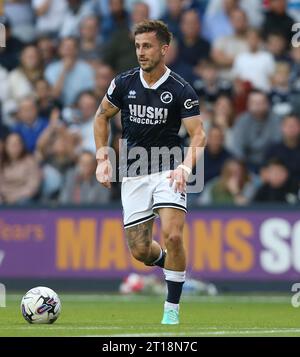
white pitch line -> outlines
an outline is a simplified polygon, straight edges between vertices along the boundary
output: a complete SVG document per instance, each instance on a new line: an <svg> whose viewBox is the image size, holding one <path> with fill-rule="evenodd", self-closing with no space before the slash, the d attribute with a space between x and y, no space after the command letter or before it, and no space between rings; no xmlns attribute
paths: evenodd
<svg viewBox="0 0 300 357"><path fill-rule="evenodd" d="M286 328L282 327L278 328L272 328L268 329L263 327L238 327L234 328L218 327L198 327L195 331L195 328L191 327L185 327L185 332L182 333L185 334L188 332L201 333L203 334L208 333L218 334L217 333L254 333L268 333L271 331L272 333L279 332L293 332L300 333L300 328ZM81 327L63 326L36 325L29 325L31 326L13 327L14 330L46 330L79 330L118 330L127 329L150 330L154 328L149 326L150 327L145 326L141 327L137 326L126 326L122 327L118 326L85 326ZM10 330L12 327L1 327L0 330ZM166 327L162 326L157 326L156 329L166 329ZM167 332L161 331L162 335ZM145 332L145 334L150 334L150 332ZM142 334L137 335L144 335L144 333L140 333Z"/></svg>
<svg viewBox="0 0 300 357"><path fill-rule="evenodd" d="M209 336L232 335L251 335L258 334L256 335L265 334L300 333L300 329L269 329L271 330L265 329L267 330L245 330L241 331L237 330L230 330L208 331L194 331L190 336L185 332L175 332L171 333L167 332L155 333L139 333L127 334L129 333L124 334L102 335L88 335L84 337L146 337L175 336L188 336L193 337L211 335Z"/></svg>
<svg viewBox="0 0 300 357"><path fill-rule="evenodd" d="M33 331L41 330L45 330L49 331L54 330L120 330L124 329L123 327L109 326L91 326L81 327L61 326L50 326L40 325L36 324L38 325L33 325L21 327L0 327L0 331L3 330L12 330L10 329L17 330L28 330L26 331L35 330Z"/></svg>

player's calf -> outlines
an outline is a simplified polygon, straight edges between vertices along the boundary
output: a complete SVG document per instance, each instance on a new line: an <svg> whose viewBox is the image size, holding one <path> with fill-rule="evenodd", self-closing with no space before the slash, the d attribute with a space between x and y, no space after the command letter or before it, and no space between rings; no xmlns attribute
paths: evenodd
<svg viewBox="0 0 300 357"><path fill-rule="evenodd" d="M144 263L148 261L149 254L149 250L146 246L145 248L139 249L131 249L130 251L132 256L137 260Z"/></svg>
<svg viewBox="0 0 300 357"><path fill-rule="evenodd" d="M136 225L125 230L128 246L133 257L142 262L146 265L155 265L163 267L166 253L163 251L158 243L152 240L152 232L153 220L149 220L149 221Z"/></svg>

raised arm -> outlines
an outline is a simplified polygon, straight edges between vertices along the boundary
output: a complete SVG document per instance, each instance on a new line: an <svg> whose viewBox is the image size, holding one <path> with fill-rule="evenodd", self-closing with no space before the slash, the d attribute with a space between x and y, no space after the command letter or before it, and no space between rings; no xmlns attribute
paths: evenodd
<svg viewBox="0 0 300 357"><path fill-rule="evenodd" d="M97 180L106 187L109 188L111 187L110 183L112 174L112 170L110 162L108 156L107 145L108 147L109 127L109 120L117 114L120 109L113 105L108 100L105 95L96 113L94 121L94 136L96 148L96 158L98 163L96 173Z"/></svg>

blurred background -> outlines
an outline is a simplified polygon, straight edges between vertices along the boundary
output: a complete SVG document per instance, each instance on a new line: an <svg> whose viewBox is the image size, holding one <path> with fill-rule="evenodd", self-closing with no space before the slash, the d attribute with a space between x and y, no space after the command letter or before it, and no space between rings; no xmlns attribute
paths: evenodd
<svg viewBox="0 0 300 357"><path fill-rule="evenodd" d="M300 0L79 0L1 0L1 23L5 25L6 47L0 47L0 282L5 283L8 289L28 289L35 285L47 285L55 289L117 291L121 282L134 272L135 291L141 290L150 274L162 278L160 272L143 266L129 257L123 230L119 183L114 183L110 191L98 184L95 177L95 149L93 135L93 117L114 75L138 65L136 58L132 31L135 24L147 18L160 19L167 23L174 36L167 57L167 66L188 81L199 95L201 114L208 140L204 155L205 163L205 186L202 193L190 195L188 216L184 235L189 264L190 291L209 291L207 283L213 283L219 291L240 290L290 290L290 283L299 281L300 263L300 40L291 27L300 21ZM110 144L118 153L118 140L121 136L120 116L116 116L111 122ZM157 220L154 231L155 239L160 240L160 226ZM189 143L183 127L180 131L183 146Z"/></svg>

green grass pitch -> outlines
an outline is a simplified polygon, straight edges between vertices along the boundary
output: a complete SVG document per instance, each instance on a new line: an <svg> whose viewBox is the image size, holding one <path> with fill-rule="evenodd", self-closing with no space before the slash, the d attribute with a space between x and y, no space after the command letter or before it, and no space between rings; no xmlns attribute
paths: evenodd
<svg viewBox="0 0 300 357"><path fill-rule="evenodd" d="M184 297L181 306L180 320L182 324L175 326L164 326L160 324L162 315L163 297L143 296L128 296L85 294L60 294L62 305L62 313L58 320L52 325L29 325L22 317L19 306L22 295L15 294L7 296L7 308L0 308L0 336L300 336L300 308L295 308L291 306L290 296L276 296L272 295L264 296L248 296Z"/></svg>

